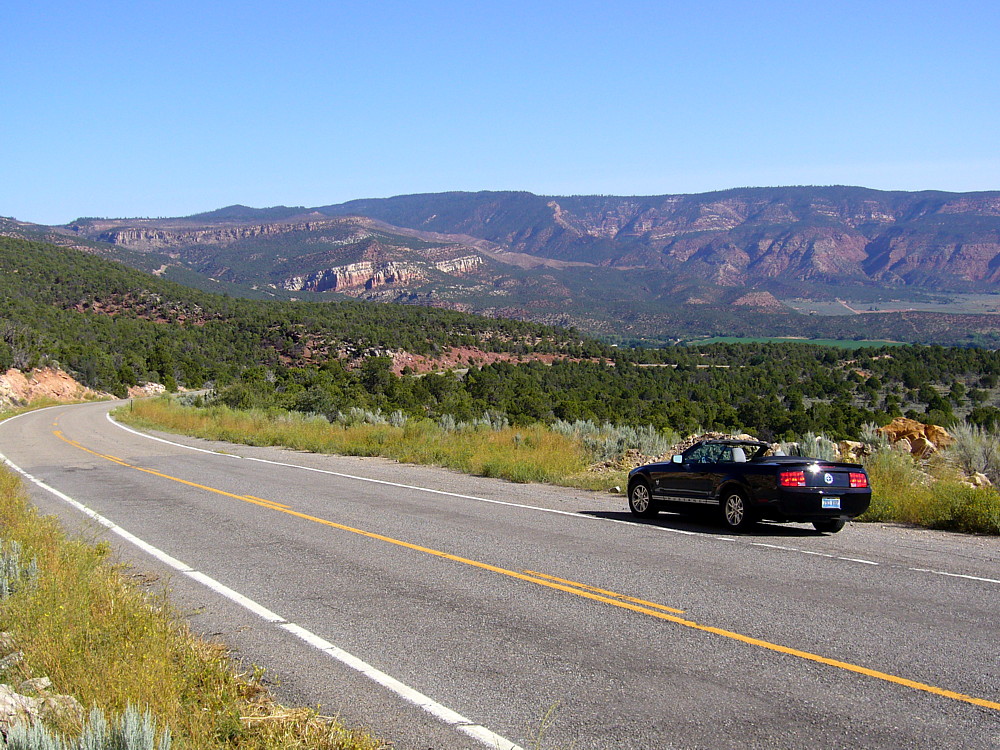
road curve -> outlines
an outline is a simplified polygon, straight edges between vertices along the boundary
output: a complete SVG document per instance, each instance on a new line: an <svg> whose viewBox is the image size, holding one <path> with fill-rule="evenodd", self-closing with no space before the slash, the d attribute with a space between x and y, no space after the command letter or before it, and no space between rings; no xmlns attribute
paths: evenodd
<svg viewBox="0 0 1000 750"><path fill-rule="evenodd" d="M802 525L766 525L740 538L668 515L652 523L633 523L619 497L484 479L375 459L324 456L130 432L106 418L111 403L48 408L0 423L0 454L37 482L28 485L35 503L95 537L110 533L93 515L147 545L142 549L113 533L118 552L148 575L165 579L196 630L228 643L242 662L266 667L280 699L319 707L408 748L534 747L555 748L881 747L1000 748L1000 540L869 524L851 524L838 535L821 535Z"/></svg>

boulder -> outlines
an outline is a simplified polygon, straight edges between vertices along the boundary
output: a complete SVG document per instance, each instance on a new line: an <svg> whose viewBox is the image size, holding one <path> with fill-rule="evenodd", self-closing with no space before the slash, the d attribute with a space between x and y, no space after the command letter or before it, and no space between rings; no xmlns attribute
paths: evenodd
<svg viewBox="0 0 1000 750"><path fill-rule="evenodd" d="M907 417L897 417L891 423L878 429L896 449L901 450L905 447L908 452L917 457L926 457L938 449L952 444L954 440L944 428L936 425L925 424Z"/></svg>
<svg viewBox="0 0 1000 750"><path fill-rule="evenodd" d="M974 487L979 488L993 486L991 480L984 474L976 471L969 479L969 483Z"/></svg>
<svg viewBox="0 0 1000 750"><path fill-rule="evenodd" d="M858 462L866 454L865 447L863 443L856 441L845 440L839 442L837 448L839 457L841 461Z"/></svg>
<svg viewBox="0 0 1000 750"><path fill-rule="evenodd" d="M16 724L22 723L33 724L40 719L37 699L19 694L9 685L0 684L0 733L6 736L9 729Z"/></svg>
<svg viewBox="0 0 1000 750"><path fill-rule="evenodd" d="M923 436L916 436L909 441L911 446L910 452L913 456L921 458L927 457L936 452L937 447L934 443Z"/></svg>
<svg viewBox="0 0 1000 750"><path fill-rule="evenodd" d="M912 446L910 440L906 438L902 438L892 443L892 448L901 452L904 452L908 454L912 454Z"/></svg>

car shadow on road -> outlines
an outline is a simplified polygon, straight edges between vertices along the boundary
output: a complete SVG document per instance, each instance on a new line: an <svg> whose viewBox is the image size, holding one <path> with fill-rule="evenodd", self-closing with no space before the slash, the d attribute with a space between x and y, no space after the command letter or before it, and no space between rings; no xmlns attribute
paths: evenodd
<svg viewBox="0 0 1000 750"><path fill-rule="evenodd" d="M742 532L734 532L707 518L663 512L654 518L648 519L637 518L628 511L589 511L579 511L583 515L629 523L639 526L655 526L710 536L726 536L788 538L819 537L827 535L808 526L780 524L761 522Z"/></svg>

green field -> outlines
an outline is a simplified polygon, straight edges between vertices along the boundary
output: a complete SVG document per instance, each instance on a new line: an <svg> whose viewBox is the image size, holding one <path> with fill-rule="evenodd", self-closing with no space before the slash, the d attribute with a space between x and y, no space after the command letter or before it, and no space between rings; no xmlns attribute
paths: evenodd
<svg viewBox="0 0 1000 750"><path fill-rule="evenodd" d="M883 340L824 339L813 339L789 337L728 337L718 336L716 337L687 341L687 345L703 345L719 343L800 343L851 349L888 346L903 346L903 342Z"/></svg>

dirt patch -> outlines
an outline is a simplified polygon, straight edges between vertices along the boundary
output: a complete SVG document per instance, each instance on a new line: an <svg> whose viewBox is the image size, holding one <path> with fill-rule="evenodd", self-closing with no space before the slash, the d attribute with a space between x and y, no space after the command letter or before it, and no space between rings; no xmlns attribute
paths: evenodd
<svg viewBox="0 0 1000 750"><path fill-rule="evenodd" d="M402 352L394 353L392 371L397 374L402 374L404 368L409 368L409 372L419 373L440 372L451 370L465 369L472 365L480 367L498 362L518 362L539 361L550 364L558 360L571 359L562 354L545 354L537 353L520 355L511 353L489 352L473 347L453 347L433 357Z"/></svg>

